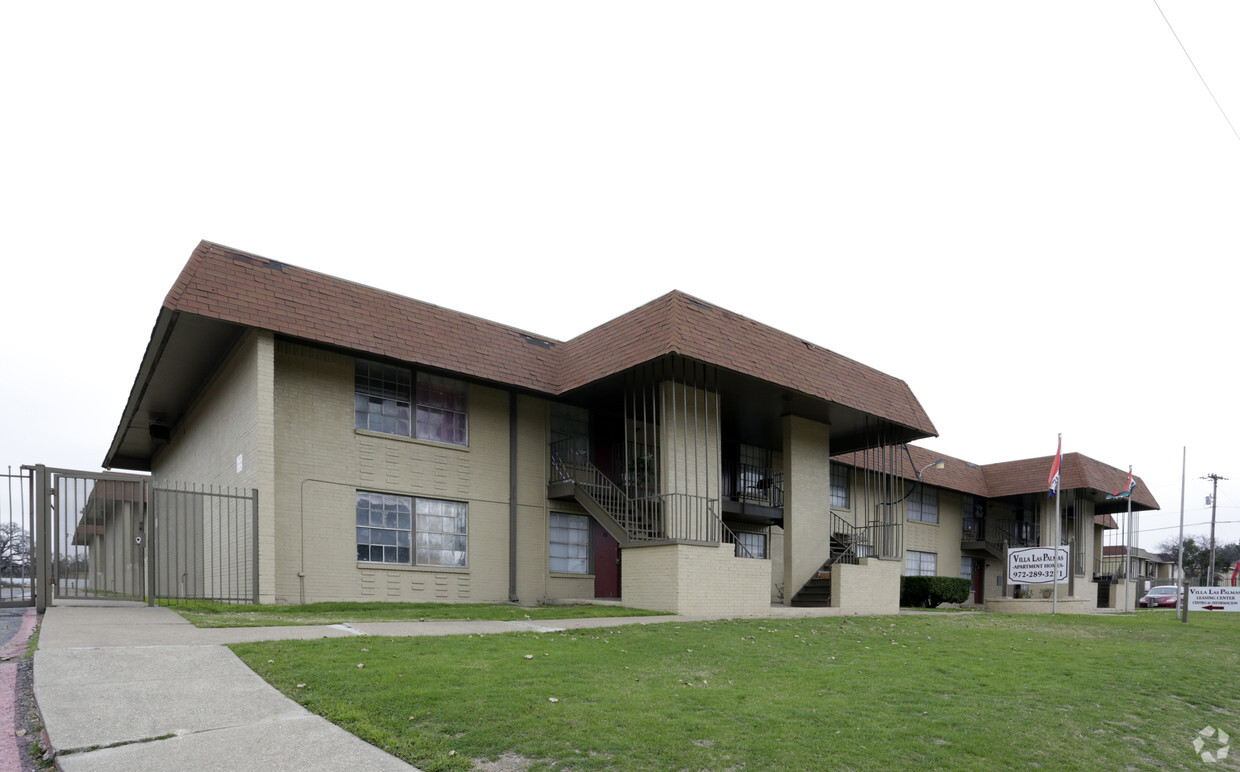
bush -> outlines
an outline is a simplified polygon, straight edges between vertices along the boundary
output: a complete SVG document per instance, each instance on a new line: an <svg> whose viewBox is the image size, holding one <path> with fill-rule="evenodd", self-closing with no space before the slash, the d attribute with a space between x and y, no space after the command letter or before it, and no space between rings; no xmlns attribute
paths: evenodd
<svg viewBox="0 0 1240 772"><path fill-rule="evenodd" d="M907 576L901 578L901 588L900 605L911 607L936 607L943 603L961 603L968 599L972 584L970 579L933 576Z"/></svg>

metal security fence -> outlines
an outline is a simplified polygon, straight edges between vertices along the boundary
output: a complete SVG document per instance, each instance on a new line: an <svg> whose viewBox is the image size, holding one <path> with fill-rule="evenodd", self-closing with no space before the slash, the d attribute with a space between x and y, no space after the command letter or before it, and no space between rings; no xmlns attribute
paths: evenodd
<svg viewBox="0 0 1240 772"><path fill-rule="evenodd" d="M151 539L149 564L152 575L152 592L156 601L208 600L232 603L258 603L257 575L257 491L181 484L162 484L150 487L153 516L149 523Z"/></svg>
<svg viewBox="0 0 1240 772"><path fill-rule="evenodd" d="M34 605L34 589L35 543L33 538L34 530L34 477L32 471L24 467L15 470L10 466L3 475L3 497L0 501L0 607L13 607Z"/></svg>
<svg viewBox="0 0 1240 772"><path fill-rule="evenodd" d="M77 471L36 466L22 468L20 475L9 474L10 483L27 484L31 529L30 565L34 568L33 595L41 609L50 598L139 600L152 605L202 600L232 603L256 603L258 598L257 561L257 491L204 485L153 482L149 476ZM0 542L6 532L0 519ZM0 553L0 575L4 557Z"/></svg>

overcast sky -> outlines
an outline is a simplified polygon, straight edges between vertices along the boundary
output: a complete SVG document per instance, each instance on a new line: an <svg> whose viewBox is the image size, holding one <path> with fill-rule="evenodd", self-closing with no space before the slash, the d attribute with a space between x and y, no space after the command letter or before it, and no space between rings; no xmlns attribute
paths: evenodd
<svg viewBox="0 0 1240 772"><path fill-rule="evenodd" d="M1142 476L1163 508L1140 521L1145 548L1177 533L1182 449L1187 446L1186 530L1208 532L1207 473L1219 473L1219 536L1240 538L1240 469L1236 355L1240 144L1153 2L579 2L418 3L4 3L0 9L0 227L3 269L0 463L98 469L115 429L164 295L201 238L566 340L675 287L907 380L940 432L924 446L980 464L1052 454L1061 431L1065 447ZM1224 110L1240 124L1240 2L1161 0L1162 8Z"/></svg>

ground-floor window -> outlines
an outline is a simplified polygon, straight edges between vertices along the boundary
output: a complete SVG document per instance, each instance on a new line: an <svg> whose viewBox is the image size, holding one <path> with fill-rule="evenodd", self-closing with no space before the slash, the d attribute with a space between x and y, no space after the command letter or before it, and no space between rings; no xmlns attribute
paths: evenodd
<svg viewBox="0 0 1240 772"><path fill-rule="evenodd" d="M467 503L461 502L358 491L356 502L356 537L358 561L402 565L467 567Z"/></svg>
<svg viewBox="0 0 1240 772"><path fill-rule="evenodd" d="M962 557L961 561L960 578L971 580L973 579L973 559L969 557Z"/></svg>
<svg viewBox="0 0 1240 772"><path fill-rule="evenodd" d="M763 532L735 532L735 557L763 559L767 559L767 537Z"/></svg>
<svg viewBox="0 0 1240 772"><path fill-rule="evenodd" d="M550 523L549 562L549 570L554 573L566 573L587 574L591 572L590 562L591 552L591 526L589 517L580 515L552 513Z"/></svg>
<svg viewBox="0 0 1240 772"><path fill-rule="evenodd" d="M932 576L936 575L937 554L933 553L907 550L905 560L905 576Z"/></svg>

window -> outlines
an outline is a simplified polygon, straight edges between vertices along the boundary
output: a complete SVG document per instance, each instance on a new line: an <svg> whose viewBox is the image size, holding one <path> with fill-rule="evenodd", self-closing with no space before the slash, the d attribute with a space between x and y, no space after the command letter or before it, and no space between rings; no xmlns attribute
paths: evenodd
<svg viewBox="0 0 1240 772"><path fill-rule="evenodd" d="M830 467L830 506L845 509L850 508L849 468L841 464L831 462Z"/></svg>
<svg viewBox="0 0 1240 772"><path fill-rule="evenodd" d="M441 376L418 373L416 388L416 429L418 438L459 445L467 445L466 383Z"/></svg>
<svg viewBox="0 0 1240 772"><path fill-rule="evenodd" d="M366 361L357 360L355 371L355 428L410 437L410 370Z"/></svg>
<svg viewBox="0 0 1240 772"><path fill-rule="evenodd" d="M920 483L908 499L908 520L917 521L938 524L938 504L937 489Z"/></svg>
<svg viewBox="0 0 1240 772"><path fill-rule="evenodd" d="M936 561L937 557L935 553L923 552L908 550L905 556L905 576L936 576Z"/></svg>
<svg viewBox="0 0 1240 772"><path fill-rule="evenodd" d="M453 379L419 372L415 379L408 369L357 359L355 370L355 428L458 445L467 445L467 383Z"/></svg>
<svg viewBox="0 0 1240 772"><path fill-rule="evenodd" d="M591 573L591 529L589 516L552 513L550 523L549 568L552 573L564 573L587 574Z"/></svg>
<svg viewBox="0 0 1240 772"><path fill-rule="evenodd" d="M467 507L466 503L359 491L356 500L356 537L358 561L404 565L465 567L467 563Z"/></svg>
<svg viewBox="0 0 1240 772"><path fill-rule="evenodd" d="M735 557L763 559L767 559L767 539L765 533L739 531L735 533Z"/></svg>
<svg viewBox="0 0 1240 772"><path fill-rule="evenodd" d="M973 559L969 557L961 557L961 567L960 578L969 580L973 580Z"/></svg>

